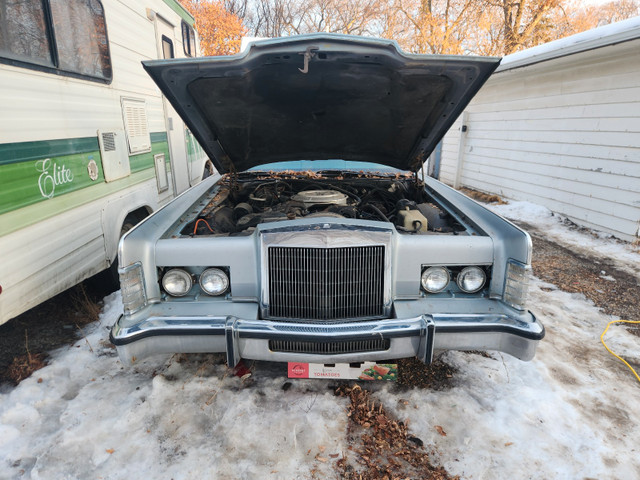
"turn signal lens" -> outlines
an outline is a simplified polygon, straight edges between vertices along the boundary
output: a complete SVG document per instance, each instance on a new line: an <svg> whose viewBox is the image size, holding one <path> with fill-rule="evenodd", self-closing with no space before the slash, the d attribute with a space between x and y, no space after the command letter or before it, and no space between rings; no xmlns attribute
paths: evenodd
<svg viewBox="0 0 640 480"><path fill-rule="evenodd" d="M144 308L147 304L142 266L140 263L136 263L119 270L119 274L122 300L124 308L124 313L128 315L132 314Z"/></svg>
<svg viewBox="0 0 640 480"><path fill-rule="evenodd" d="M507 265L505 288L503 298L506 303L519 310L525 310L527 301L528 291L529 275L531 267L512 260L510 260Z"/></svg>

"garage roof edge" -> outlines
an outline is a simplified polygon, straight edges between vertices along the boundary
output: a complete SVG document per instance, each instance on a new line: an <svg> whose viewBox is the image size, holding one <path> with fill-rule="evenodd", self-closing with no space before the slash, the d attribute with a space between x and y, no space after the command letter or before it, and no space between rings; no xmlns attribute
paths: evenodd
<svg viewBox="0 0 640 480"><path fill-rule="evenodd" d="M640 17L635 17L630 19L596 28L512 54L504 57L496 72L497 73L583 52L628 41L640 38Z"/></svg>

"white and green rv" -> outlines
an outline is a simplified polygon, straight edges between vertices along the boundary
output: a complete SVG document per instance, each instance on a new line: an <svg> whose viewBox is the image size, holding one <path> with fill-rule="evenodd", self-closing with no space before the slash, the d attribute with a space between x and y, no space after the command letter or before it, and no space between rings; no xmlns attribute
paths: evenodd
<svg viewBox="0 0 640 480"><path fill-rule="evenodd" d="M176 0L1 0L0 5L0 324L114 264L120 233L202 179L207 158L187 128L143 69L141 60L196 56L197 44L192 17Z"/></svg>

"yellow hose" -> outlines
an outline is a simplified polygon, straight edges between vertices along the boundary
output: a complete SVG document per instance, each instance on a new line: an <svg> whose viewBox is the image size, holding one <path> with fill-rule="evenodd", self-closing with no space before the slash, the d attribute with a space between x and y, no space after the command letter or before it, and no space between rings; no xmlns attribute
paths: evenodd
<svg viewBox="0 0 640 480"><path fill-rule="evenodd" d="M638 381L640 382L640 377L631 365L625 360L613 352L606 344L604 340L604 337L608 330L611 325L615 323L638 324L640 324L640 321L615 320L608 323L607 326L601 335L601 341L604 346L608 352L617 358L627 366L633 373Z"/></svg>

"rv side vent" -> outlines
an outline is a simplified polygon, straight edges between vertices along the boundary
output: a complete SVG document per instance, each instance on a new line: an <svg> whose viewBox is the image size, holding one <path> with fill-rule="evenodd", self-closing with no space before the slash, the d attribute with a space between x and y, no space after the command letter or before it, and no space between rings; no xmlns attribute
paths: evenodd
<svg viewBox="0 0 640 480"><path fill-rule="evenodd" d="M128 145L130 154L134 154L148 152L151 150L151 143L146 110L146 104L144 100L129 98L122 98L122 107Z"/></svg>
<svg viewBox="0 0 640 480"><path fill-rule="evenodd" d="M127 151L125 135L121 128L110 128L106 131L100 130L97 131L101 159L105 181L110 182L128 176L130 173L129 155Z"/></svg>
<svg viewBox="0 0 640 480"><path fill-rule="evenodd" d="M106 133L102 133L102 141L103 147L105 152L114 151L116 150L115 141L115 136L114 132L104 132Z"/></svg>

